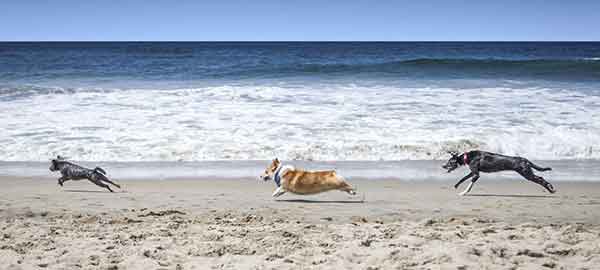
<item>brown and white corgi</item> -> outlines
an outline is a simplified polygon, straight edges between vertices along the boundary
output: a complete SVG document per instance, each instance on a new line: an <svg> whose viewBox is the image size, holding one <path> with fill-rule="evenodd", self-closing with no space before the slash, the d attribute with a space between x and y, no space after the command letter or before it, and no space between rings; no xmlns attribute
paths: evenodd
<svg viewBox="0 0 600 270"><path fill-rule="evenodd" d="M277 187L272 196L277 198L287 192L304 195L319 193L332 190L338 190L346 192L352 195L356 195L355 189L349 184L345 180L342 176L338 175L335 170L321 171L306 171L299 169L297 169L290 165L283 165L277 158L273 160L260 177L264 181L272 180L276 183Z"/></svg>

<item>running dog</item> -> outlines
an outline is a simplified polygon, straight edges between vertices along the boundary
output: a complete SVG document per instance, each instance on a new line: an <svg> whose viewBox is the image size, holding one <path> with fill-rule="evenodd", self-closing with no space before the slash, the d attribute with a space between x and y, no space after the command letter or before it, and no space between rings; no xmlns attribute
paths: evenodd
<svg viewBox="0 0 600 270"><path fill-rule="evenodd" d="M102 168L98 167L92 170L72 163L65 160L65 158L60 156L55 157L57 158L51 160L51 165L49 170L53 172L56 171L60 171L61 176L58 180L58 184L63 187L63 183L69 180L78 180L87 179L98 186L106 188L111 192L115 192L108 185L104 183L108 183L118 188L122 188L117 184L108 179L105 172Z"/></svg>
<svg viewBox="0 0 600 270"><path fill-rule="evenodd" d="M342 176L337 175L336 171L332 170L326 171L306 171L297 169L290 165L283 165L277 158L273 160L260 177L263 181L273 180L278 187L271 196L278 197L287 192L304 195L319 193L332 190L339 190L347 193L351 195L356 195L355 189L349 184L345 180Z"/></svg>
<svg viewBox="0 0 600 270"><path fill-rule="evenodd" d="M551 171L550 167L541 167L524 158L520 157L507 156L483 151L470 151L460 155L456 152L449 152L451 157L446 164L442 166L449 173L460 166L469 165L471 172L456 183L454 187L458 188L463 182L472 177L470 184L464 191L460 193L461 196L465 195L472 189L473 185L480 177L479 173L483 172L487 173L510 170L515 171L528 180L538 184L542 186L551 193L555 193L554 187L542 177L535 175L532 169L539 171Z"/></svg>

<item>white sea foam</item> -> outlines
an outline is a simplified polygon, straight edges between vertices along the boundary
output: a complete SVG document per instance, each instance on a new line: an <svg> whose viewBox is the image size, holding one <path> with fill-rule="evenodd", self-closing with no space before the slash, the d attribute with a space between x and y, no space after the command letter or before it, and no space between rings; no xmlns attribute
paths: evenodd
<svg viewBox="0 0 600 270"><path fill-rule="evenodd" d="M477 148L512 155L520 155L533 159L600 159L600 95L567 89L523 88L519 89L503 87L476 89L432 88L409 88L388 86L322 85L315 84L298 87L281 86L274 84L257 84L170 90L56 91L17 98L0 99L0 161L44 161L58 153L78 160L99 161L183 161L269 159L274 157L302 160L371 160L442 159L447 150L464 150Z"/></svg>

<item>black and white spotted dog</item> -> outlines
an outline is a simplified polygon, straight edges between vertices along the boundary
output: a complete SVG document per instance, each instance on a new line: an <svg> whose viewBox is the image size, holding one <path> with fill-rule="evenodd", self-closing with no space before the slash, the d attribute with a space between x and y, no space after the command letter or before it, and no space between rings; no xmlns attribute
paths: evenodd
<svg viewBox="0 0 600 270"><path fill-rule="evenodd" d="M480 172L489 173L512 170L518 173L526 179L542 186L550 193L555 193L554 187L542 177L534 174L533 170L540 171L549 171L553 169L546 167L542 167L537 165L523 157L507 156L499 154L475 150L459 154L455 152L449 152L451 157L446 164L442 166L448 173L454 170L460 166L469 166L470 173L458 181L454 187L458 188L461 183L471 178L471 181L468 186L460 195L466 195L472 188L474 184L480 178Z"/></svg>
<svg viewBox="0 0 600 270"><path fill-rule="evenodd" d="M122 188L117 184L108 179L105 172L102 168L98 167L91 169L86 168L72 163L65 160L65 158L57 155L57 158L51 160L51 165L49 169L51 171L60 171L62 176L58 179L58 184L63 186L63 183L69 180L78 180L87 179L98 186L105 188L107 188L110 192L114 192L107 183L112 185L118 188Z"/></svg>

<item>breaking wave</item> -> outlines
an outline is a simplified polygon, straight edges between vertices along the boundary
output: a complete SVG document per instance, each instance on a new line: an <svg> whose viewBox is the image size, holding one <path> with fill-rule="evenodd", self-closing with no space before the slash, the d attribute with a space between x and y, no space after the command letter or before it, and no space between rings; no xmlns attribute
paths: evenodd
<svg viewBox="0 0 600 270"><path fill-rule="evenodd" d="M0 123L0 161L46 161L49 157L61 154L78 160L99 161L170 161L253 160L279 158L301 160L369 160L444 159L448 150L462 151L476 148L511 155L519 155L534 159L600 159L600 97L595 93L567 89L490 87L473 89L431 87L411 88L394 86L318 85L308 84L302 87L286 87L272 84L254 85L227 85L180 89L108 89L23 87L19 88L0 87L0 110L3 119Z"/></svg>

